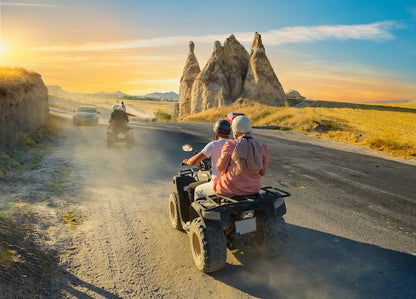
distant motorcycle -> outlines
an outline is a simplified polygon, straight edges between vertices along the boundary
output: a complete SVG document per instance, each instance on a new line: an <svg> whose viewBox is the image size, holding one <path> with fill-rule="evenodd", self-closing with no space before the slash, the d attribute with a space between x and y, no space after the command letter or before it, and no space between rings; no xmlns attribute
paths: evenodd
<svg viewBox="0 0 416 299"><path fill-rule="evenodd" d="M291 196L288 192L272 187L262 187L260 193L253 196L237 196L232 198L216 195L209 196L190 202L187 190L190 183L202 180L206 181L210 176L211 160L205 159L196 166L179 171L177 175L173 177L174 190L169 197L169 214L172 227L179 230L185 230L190 237L191 252L196 268L205 273L214 272L224 267L226 263L227 247L232 248L236 245L249 242L255 247L260 254L267 256L275 256L282 253L286 246L288 236L285 222L283 216L286 212L284 197ZM183 151L194 151L191 145L182 145Z"/></svg>

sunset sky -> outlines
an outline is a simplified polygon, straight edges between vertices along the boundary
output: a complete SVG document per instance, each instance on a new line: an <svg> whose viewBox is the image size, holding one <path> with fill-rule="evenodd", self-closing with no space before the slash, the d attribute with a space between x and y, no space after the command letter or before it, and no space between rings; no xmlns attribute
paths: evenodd
<svg viewBox="0 0 416 299"><path fill-rule="evenodd" d="M310 99L355 102L365 102L402 99L416 101L416 1L352 0L297 0L287 1L273 0L241 1L193 0L145 0L10 0L1 2L1 66L22 67L40 73L46 85L58 85L66 90L74 92L121 91L133 95L141 95L152 92L178 91L180 79L188 52L188 44L191 39L195 44L195 53L202 69L213 51L214 40L222 42L232 33L249 51L255 31L261 33L267 55L285 91L294 89Z"/></svg>

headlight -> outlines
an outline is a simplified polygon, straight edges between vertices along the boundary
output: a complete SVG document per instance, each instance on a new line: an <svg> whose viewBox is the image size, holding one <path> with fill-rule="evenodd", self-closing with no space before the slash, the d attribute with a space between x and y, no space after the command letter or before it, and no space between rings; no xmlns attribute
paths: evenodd
<svg viewBox="0 0 416 299"><path fill-rule="evenodd" d="M241 217L242 219L246 219L253 218L255 214L254 211L255 210L250 210L242 212Z"/></svg>

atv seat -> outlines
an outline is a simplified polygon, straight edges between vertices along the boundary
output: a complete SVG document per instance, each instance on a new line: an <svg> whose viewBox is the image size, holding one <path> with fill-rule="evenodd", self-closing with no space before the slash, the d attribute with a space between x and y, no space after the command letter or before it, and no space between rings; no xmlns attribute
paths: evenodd
<svg viewBox="0 0 416 299"><path fill-rule="evenodd" d="M260 199L260 194L258 193L254 193L256 194L244 195L239 195L233 196L230 198L238 201L241 201L249 199L256 199L254 200Z"/></svg>

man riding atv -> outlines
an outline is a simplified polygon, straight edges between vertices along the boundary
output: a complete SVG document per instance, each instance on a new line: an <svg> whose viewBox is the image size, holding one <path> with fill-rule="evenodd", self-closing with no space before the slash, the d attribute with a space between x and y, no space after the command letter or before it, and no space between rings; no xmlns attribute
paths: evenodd
<svg viewBox="0 0 416 299"><path fill-rule="evenodd" d="M221 154L222 147L228 139L231 132L231 124L226 120L222 119L217 121L214 125L213 129L215 133L215 139L206 145L200 152L196 154L192 157L188 159L183 160L183 165L188 165L192 166L197 164L204 159L211 158L212 166L213 164L211 177L209 182L201 181L195 182L188 185L188 192L191 203L195 199L193 198L200 199L199 198L215 194L213 187L213 182L216 178L220 176L220 172L216 169L216 164Z"/></svg>
<svg viewBox="0 0 416 299"><path fill-rule="evenodd" d="M113 129L125 129L127 126L127 124L129 121L127 113L124 111L120 105L113 105L113 110L110 116L110 121L109 119L110 125L110 127Z"/></svg>
<svg viewBox="0 0 416 299"><path fill-rule="evenodd" d="M133 115L127 113L123 110L121 106L116 104L117 105L113 105L113 110L110 116L109 125L107 129L107 144L109 148L115 143L122 142L126 142L129 147L134 141L134 137L132 128L128 126L129 119L127 115Z"/></svg>

